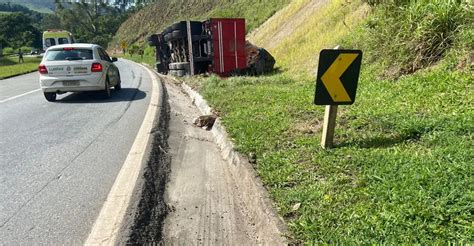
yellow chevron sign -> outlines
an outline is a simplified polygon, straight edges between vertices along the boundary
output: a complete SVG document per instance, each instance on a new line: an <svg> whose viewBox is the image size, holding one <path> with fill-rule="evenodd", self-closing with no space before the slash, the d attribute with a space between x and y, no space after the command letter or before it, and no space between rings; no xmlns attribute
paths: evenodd
<svg viewBox="0 0 474 246"><path fill-rule="evenodd" d="M320 55L316 87L315 104L320 105L333 105L350 104L354 103L361 63L362 53L360 50L323 50Z"/></svg>

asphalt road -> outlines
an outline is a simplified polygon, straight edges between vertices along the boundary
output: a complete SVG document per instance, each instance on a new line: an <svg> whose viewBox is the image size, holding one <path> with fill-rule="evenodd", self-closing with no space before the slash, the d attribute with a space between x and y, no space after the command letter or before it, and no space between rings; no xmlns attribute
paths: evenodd
<svg viewBox="0 0 474 246"><path fill-rule="evenodd" d="M151 82L149 75L143 68L127 61L120 61L116 63L121 73L123 90L113 91L111 99L102 99L98 93L69 93L58 96L58 101L53 103L46 101L38 85L38 74L34 73L0 81L0 244L12 245L25 244L82 244L87 237L113 184L116 177L129 152L148 107Z"/></svg>

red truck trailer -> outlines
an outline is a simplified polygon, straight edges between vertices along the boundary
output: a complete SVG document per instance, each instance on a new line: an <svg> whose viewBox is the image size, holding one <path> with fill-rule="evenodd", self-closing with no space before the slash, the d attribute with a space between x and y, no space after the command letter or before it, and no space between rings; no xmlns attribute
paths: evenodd
<svg viewBox="0 0 474 246"><path fill-rule="evenodd" d="M239 73L247 68L247 63L245 31L245 20L238 18L212 18L205 21L182 21L174 24L168 27L160 33L152 35L148 38L149 44L156 47L156 53L157 69L160 73L178 76L193 75L201 73L211 72L224 76L228 76L234 73Z"/></svg>

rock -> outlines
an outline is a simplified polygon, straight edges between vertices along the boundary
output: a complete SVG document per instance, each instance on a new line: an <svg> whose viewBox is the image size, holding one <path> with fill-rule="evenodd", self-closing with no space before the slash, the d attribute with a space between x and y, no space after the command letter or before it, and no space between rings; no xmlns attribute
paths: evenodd
<svg viewBox="0 0 474 246"><path fill-rule="evenodd" d="M257 47L248 41L246 42L247 64L247 72L253 75L257 75L267 73L273 71L275 63L275 59L268 51L263 48Z"/></svg>
<svg viewBox="0 0 474 246"><path fill-rule="evenodd" d="M300 208L301 204L302 203L296 203L292 208L292 212L295 212Z"/></svg>
<svg viewBox="0 0 474 246"><path fill-rule="evenodd" d="M199 127L205 128L207 130L213 129L212 128L217 118L217 116L215 115L202 115L204 116L199 116L199 117L195 119L193 124Z"/></svg>

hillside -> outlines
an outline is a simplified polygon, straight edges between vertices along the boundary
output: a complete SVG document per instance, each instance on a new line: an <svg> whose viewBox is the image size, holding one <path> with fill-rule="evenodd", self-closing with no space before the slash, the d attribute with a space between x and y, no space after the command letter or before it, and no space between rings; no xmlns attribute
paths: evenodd
<svg viewBox="0 0 474 246"><path fill-rule="evenodd" d="M473 7L468 1L435 1L293 0L260 26L264 18L250 21L249 40L268 49L276 57L278 69L274 73L258 77L236 77L223 79L216 76L190 78L186 81L196 87L217 111L239 151L256 157L255 168L269 191L279 212L285 219L290 230L289 238L296 244L402 244L406 243L443 244L450 242L468 243L473 241L473 167L474 97L472 90L474 78L474 29L472 25ZM339 107L334 150L321 150L320 141L325 107L313 105L316 67L320 49L333 48L337 43L346 48L362 49L364 54L355 105ZM141 36L149 35L144 28Z"/></svg>
<svg viewBox="0 0 474 246"><path fill-rule="evenodd" d="M15 1L9 0L0 0L0 3L9 3L22 5L27 7L31 9L32 10L44 13L52 13L55 7L55 5L54 0L13 0Z"/></svg>
<svg viewBox="0 0 474 246"><path fill-rule="evenodd" d="M200 20L211 17L242 17L246 18L247 30L252 30L258 26L289 2L289 0L275 0L263 1L241 0L237 1L233 0L158 0L138 12L122 24L114 38L114 43L123 40L130 44L139 40L143 40L147 35L161 31L163 28L176 21L185 19Z"/></svg>
<svg viewBox="0 0 474 246"><path fill-rule="evenodd" d="M398 6L387 4L370 6L363 1L294 0L252 33L249 38L257 44L268 48L277 60L278 72L262 77L242 77L223 79L216 77L188 80L200 90L218 112L241 152L256 156L256 169L269 190L292 233L290 237L297 243L313 244L334 243L381 243L397 244L408 242L427 244L452 241L469 242L473 241L472 212L473 143L471 138L474 131L473 94L474 31L469 19L472 13L467 5L456 2L409 1ZM320 143L324 107L312 105L315 87L315 77L318 54L321 49L334 47L337 43L347 48L360 48L364 51L363 65L355 105L339 107L334 150L321 150Z"/></svg>

